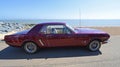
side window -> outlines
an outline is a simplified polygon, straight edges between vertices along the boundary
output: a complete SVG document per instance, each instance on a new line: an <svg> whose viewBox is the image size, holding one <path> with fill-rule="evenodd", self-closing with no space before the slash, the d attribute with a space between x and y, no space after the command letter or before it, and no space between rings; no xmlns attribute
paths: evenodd
<svg viewBox="0 0 120 67"><path fill-rule="evenodd" d="M70 29L63 25L46 25L48 26L43 26L41 30L40 31L41 34L71 34L72 33Z"/></svg>
<svg viewBox="0 0 120 67"><path fill-rule="evenodd" d="M63 34L64 32L63 33L64 25L50 25L48 26L47 27L47 34Z"/></svg>
<svg viewBox="0 0 120 67"><path fill-rule="evenodd" d="M71 34L72 32L69 28L65 27L64 29L64 33L67 34Z"/></svg>
<svg viewBox="0 0 120 67"><path fill-rule="evenodd" d="M47 26L43 26L41 30L40 31L41 34L47 34Z"/></svg>

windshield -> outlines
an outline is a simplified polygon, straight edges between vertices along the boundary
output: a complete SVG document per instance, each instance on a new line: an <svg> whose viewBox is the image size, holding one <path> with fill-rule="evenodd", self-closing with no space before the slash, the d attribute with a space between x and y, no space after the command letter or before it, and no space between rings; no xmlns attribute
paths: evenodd
<svg viewBox="0 0 120 67"><path fill-rule="evenodd" d="M67 27L71 29L71 30L75 32L73 27L72 27L67 24L66 25Z"/></svg>

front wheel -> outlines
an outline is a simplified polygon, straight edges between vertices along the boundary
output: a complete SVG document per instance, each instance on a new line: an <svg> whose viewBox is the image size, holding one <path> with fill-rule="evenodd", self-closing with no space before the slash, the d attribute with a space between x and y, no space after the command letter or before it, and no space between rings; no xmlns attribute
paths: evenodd
<svg viewBox="0 0 120 67"><path fill-rule="evenodd" d="M88 49L91 51L96 51L100 49L101 45L101 44L98 40L94 40L91 42L90 43L88 46Z"/></svg>
<svg viewBox="0 0 120 67"><path fill-rule="evenodd" d="M35 43L31 42L28 42L23 45L23 49L24 49L26 53L32 54L37 52L38 48L38 47Z"/></svg>

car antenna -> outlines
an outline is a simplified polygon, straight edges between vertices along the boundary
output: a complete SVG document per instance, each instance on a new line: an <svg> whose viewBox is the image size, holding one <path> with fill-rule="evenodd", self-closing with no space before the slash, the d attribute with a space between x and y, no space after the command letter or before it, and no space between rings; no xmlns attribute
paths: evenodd
<svg viewBox="0 0 120 67"><path fill-rule="evenodd" d="M78 20L79 24L78 24L80 28L81 26L81 9L79 7L79 22Z"/></svg>

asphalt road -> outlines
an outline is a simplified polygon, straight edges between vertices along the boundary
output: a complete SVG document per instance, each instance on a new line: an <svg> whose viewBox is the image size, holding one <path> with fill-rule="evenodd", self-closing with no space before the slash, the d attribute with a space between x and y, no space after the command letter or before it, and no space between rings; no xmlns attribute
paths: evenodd
<svg viewBox="0 0 120 67"><path fill-rule="evenodd" d="M49 48L41 49L38 53L31 55L24 53L24 51L22 49L18 48L9 47L8 45L3 42L0 42L0 67L120 67L120 36L113 36L110 38L110 42L107 44L102 45L101 49L100 50L100 51L95 52L91 52L89 51L84 48L78 47L60 48Z"/></svg>

